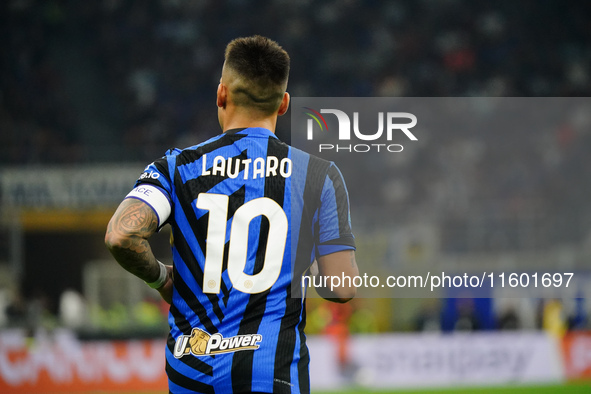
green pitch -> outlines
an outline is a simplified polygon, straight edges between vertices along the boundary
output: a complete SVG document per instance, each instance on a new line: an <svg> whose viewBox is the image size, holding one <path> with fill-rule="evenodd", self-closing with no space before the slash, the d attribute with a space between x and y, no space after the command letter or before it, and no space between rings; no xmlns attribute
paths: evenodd
<svg viewBox="0 0 591 394"><path fill-rule="evenodd" d="M591 393L591 382L582 382L580 383L570 383L566 385L523 386L505 387L493 387L483 388L479 387L467 388L435 389L403 390L380 390L358 389L351 389L342 391L338 391L338 394L564 394L587 394ZM336 391L326 391L328 392L313 391L312 394L336 394Z"/></svg>

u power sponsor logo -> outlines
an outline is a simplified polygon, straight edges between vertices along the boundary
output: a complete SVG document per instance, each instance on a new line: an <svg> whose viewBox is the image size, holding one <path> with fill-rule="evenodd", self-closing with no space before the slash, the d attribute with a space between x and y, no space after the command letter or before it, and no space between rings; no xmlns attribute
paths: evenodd
<svg viewBox="0 0 591 394"><path fill-rule="evenodd" d="M247 350L254 350L258 349L263 338L261 334L250 334L234 336L235 337L224 338L220 333L210 334L205 331L198 328L193 328L190 335L181 335L176 340L173 353L175 358L180 358L186 355L191 354L195 356L205 356Z"/></svg>
<svg viewBox="0 0 591 394"><path fill-rule="evenodd" d="M372 151L379 152L383 151L392 152L401 152L403 148L402 144L391 143L395 135L403 135L411 141L418 141L417 137L409 130L417 125L417 119L415 115L407 112L377 112L378 123L377 131L360 129L359 112L352 112L352 122L349 115L340 109L321 109L317 111L309 107L303 107L307 116L307 140L313 140L316 133L321 132L330 133L327 122L323 114L335 115L338 126L336 133L338 144L322 143L318 144L318 151L353 152L361 153ZM363 143L353 143L351 142L363 141Z"/></svg>

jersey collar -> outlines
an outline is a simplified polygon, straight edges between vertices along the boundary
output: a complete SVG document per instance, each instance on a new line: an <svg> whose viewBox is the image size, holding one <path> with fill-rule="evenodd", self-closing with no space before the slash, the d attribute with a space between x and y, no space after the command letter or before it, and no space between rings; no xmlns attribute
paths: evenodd
<svg viewBox="0 0 591 394"><path fill-rule="evenodd" d="M225 134L231 135L236 134L246 134L252 136L262 136L266 137L270 136L276 138L277 138L273 132L268 129L260 127L251 127L249 128L238 128L232 129L225 131Z"/></svg>

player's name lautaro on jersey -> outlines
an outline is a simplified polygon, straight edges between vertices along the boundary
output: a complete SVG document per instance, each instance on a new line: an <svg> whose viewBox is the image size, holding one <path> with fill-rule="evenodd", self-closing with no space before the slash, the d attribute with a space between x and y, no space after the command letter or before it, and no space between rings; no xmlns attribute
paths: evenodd
<svg viewBox="0 0 591 394"><path fill-rule="evenodd" d="M280 159L274 156L260 157L254 159L246 158L247 159L218 156L214 157L211 167L207 165L208 161L207 154L203 154L202 159L202 167L201 176L220 176L234 179L242 176L244 180L278 176L286 178L291 176L292 170L292 162L290 158L284 158Z"/></svg>

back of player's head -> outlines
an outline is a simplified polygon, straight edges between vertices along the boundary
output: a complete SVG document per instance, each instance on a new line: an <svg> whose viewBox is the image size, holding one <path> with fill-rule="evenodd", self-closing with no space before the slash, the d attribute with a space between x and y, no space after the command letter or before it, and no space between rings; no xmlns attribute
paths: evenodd
<svg viewBox="0 0 591 394"><path fill-rule="evenodd" d="M271 114L279 108L281 101L286 90L290 66L290 59L288 54L277 42L265 37L257 35L249 37L238 38L230 42L226 47L224 67L232 81L227 81L232 101L237 105L257 109L265 114Z"/></svg>

